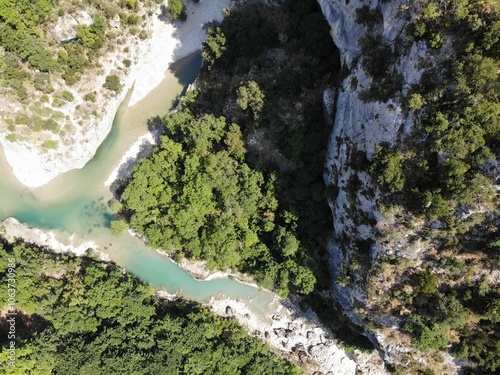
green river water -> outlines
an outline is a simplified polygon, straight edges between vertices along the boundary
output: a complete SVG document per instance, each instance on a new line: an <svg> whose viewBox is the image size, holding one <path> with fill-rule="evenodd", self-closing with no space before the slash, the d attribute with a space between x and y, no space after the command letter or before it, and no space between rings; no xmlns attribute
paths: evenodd
<svg viewBox="0 0 500 375"><path fill-rule="evenodd" d="M62 174L48 184L38 189L27 189L15 179L2 154L0 160L0 168L3 176L0 180L0 220L10 217L14 217L28 226L53 231L61 242L68 243L72 235L81 241L93 241L116 263L137 277L149 283L156 289L162 289L172 293L178 293L186 298L201 302L207 301L211 297L225 297L244 301L255 313L262 315L269 309L268 305L273 300L273 294L227 278L208 281L198 281L194 279L173 262L149 248L140 240L125 232L121 237L111 236L108 223L114 218L106 203L113 196L104 183L125 152L139 137L147 132L147 120L155 116L166 114L179 96L196 77L201 63L201 55L197 53L176 62L166 74L162 84L150 93L143 100L132 107L128 107L128 94L118 110L114 120L112 129L92 160L87 163L84 168Z"/></svg>

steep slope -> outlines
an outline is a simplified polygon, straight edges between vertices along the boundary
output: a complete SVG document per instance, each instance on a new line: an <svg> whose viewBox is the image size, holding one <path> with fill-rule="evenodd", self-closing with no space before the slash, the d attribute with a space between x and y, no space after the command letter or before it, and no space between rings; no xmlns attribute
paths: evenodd
<svg viewBox="0 0 500 375"><path fill-rule="evenodd" d="M190 15L185 22L173 21L167 13L164 2L151 0L140 2L135 0L115 2L99 1L84 3L60 1L56 4L43 0L29 11L29 2L12 3L0 9L1 32L0 77L3 93L0 97L0 139L7 159L17 179L30 188L40 187L53 179L60 173L83 167L93 156L110 131L116 111L130 89L134 86L130 104L135 104L162 81L165 72L171 63L200 49L206 33L205 24L222 18L224 9L230 5L230 1L223 0L201 3L189 2L187 9ZM33 21L27 18L36 11L43 13ZM33 48L24 48L23 40L32 40ZM20 21L9 15L17 12L24 16Z"/></svg>
<svg viewBox="0 0 500 375"><path fill-rule="evenodd" d="M469 341L467 330L481 329L480 319L493 315L493 306L499 283L498 264L471 247L466 249L456 244L474 236L475 225L463 220L471 214L479 212L487 215L495 210L494 195L489 186L495 178L494 173L484 173L484 191L489 190L490 198L474 200L480 208L464 204L465 199L454 196L440 200L432 200L420 211L410 208L414 197L409 188L421 188L411 182L404 164L426 162L416 150L427 147L428 127L423 131L421 125L426 115L443 106L445 94L426 105L418 90L433 80L443 80L445 64L450 56L459 56L454 44L460 31L446 29L437 22L450 18L456 25L483 17L482 25L494 24L494 11L477 2L441 5L430 2L415 3L407 1L351 1L318 0L332 29L332 39L341 52L344 76L334 104L336 112L330 139L324 177L329 190L328 198L333 214L333 234L329 243L335 295L345 314L365 331L365 335L381 349L387 362L406 368L404 373L415 373L424 367L440 373L456 373L462 363L452 359L447 352L437 350L449 348L462 359L472 360L477 371L495 370L494 364L464 351L463 342ZM478 303L487 306L479 312L467 305L475 283L482 283L486 289ZM455 155L440 150L435 154L437 169ZM494 215L473 219L483 227L499 221ZM440 216L433 211L446 199L446 215ZM377 176L374 167L382 158L385 170ZM466 215L458 215L452 210L465 207ZM489 166L498 164L489 153L489 161ZM492 73L491 82L498 83L498 76ZM419 27L428 29L417 38ZM465 288L469 288L469 299L463 296ZM449 245L449 238L455 238L454 247ZM495 142L486 140L487 146L494 147ZM449 91L455 92L456 82L452 85ZM444 132L441 136L445 140L449 132ZM332 102L325 102L327 108L332 107ZM429 319L432 314L443 318Z"/></svg>

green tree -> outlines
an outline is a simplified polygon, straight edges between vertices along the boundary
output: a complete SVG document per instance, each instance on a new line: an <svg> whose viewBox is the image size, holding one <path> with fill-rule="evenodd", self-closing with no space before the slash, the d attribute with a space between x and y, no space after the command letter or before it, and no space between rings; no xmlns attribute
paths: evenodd
<svg viewBox="0 0 500 375"><path fill-rule="evenodd" d="M256 81L251 80L244 85L240 86L237 91L237 103L241 109L245 110L250 109L253 116L254 121L258 123L264 104L265 95L264 95Z"/></svg>
<svg viewBox="0 0 500 375"><path fill-rule="evenodd" d="M107 76L103 85L103 87L109 90L114 91L118 93L122 90L122 85L118 76L114 74Z"/></svg>
<svg viewBox="0 0 500 375"><path fill-rule="evenodd" d="M85 47L93 50L97 50L101 48L104 43L105 31L106 26L106 22L104 18L97 18L92 24L88 26L81 24L76 27L77 36L82 42Z"/></svg>
<svg viewBox="0 0 500 375"><path fill-rule="evenodd" d="M431 294L436 293L439 282L439 278L428 269L423 272L420 275L418 280L419 280L420 289L423 293L427 294Z"/></svg>
<svg viewBox="0 0 500 375"><path fill-rule="evenodd" d="M112 220L110 223L112 235L117 236L121 235L123 231L127 229L128 226L127 223L121 220Z"/></svg>
<svg viewBox="0 0 500 375"><path fill-rule="evenodd" d="M382 145L377 147L375 155L373 157L372 164L369 171L376 176L379 184L388 188L389 191L393 193L402 191L404 187L406 178L403 172L402 153L398 151L391 150L387 144Z"/></svg>
<svg viewBox="0 0 500 375"><path fill-rule="evenodd" d="M169 13L175 21L176 20L180 20L184 21L186 18L186 9L184 4L182 0L168 0L167 9Z"/></svg>
<svg viewBox="0 0 500 375"><path fill-rule="evenodd" d="M225 139L224 142L226 144L229 154L239 157L243 157L246 151L245 141L244 141L242 133L238 125L232 124L230 126Z"/></svg>
<svg viewBox="0 0 500 375"><path fill-rule="evenodd" d="M413 110L417 110L421 108L425 103L425 101L421 95L417 93L412 93L414 94L411 94L408 100L408 104L409 108Z"/></svg>
<svg viewBox="0 0 500 375"><path fill-rule="evenodd" d="M227 42L224 34L219 27L215 28L209 28L206 39L202 46L202 52L203 62L209 71L213 67L217 60L218 60L226 53L228 49L226 45Z"/></svg>

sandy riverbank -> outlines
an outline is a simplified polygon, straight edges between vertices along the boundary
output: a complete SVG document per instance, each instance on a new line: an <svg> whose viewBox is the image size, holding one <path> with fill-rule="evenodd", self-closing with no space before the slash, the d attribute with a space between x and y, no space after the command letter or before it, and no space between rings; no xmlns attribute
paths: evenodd
<svg viewBox="0 0 500 375"><path fill-rule="evenodd" d="M136 76L136 82L129 102L129 106L133 106L141 100L151 91L160 84L163 79L165 72L173 62L201 49L202 44L206 36L206 26L214 21L221 21L223 18L223 11L231 5L232 0L201 0L199 3L187 2L187 20L182 23L166 23L163 17L155 17L153 29L152 43L154 47L147 58L139 66L139 70Z"/></svg>
<svg viewBox="0 0 500 375"><path fill-rule="evenodd" d="M134 105L143 98L163 80L165 72L172 62L200 49L205 37L207 23L213 20L222 20L223 10L231 4L231 0L203 0L199 3L189 2L187 11L188 17L185 23L172 23L161 11L159 7L148 24L148 29L152 38L131 47L131 60L138 62L127 71L120 67L120 61L125 56L117 55L113 58L103 58L101 75L85 82L85 93L96 89L102 97L99 102L102 110L94 117L88 119L86 127L76 126L70 137L70 142L58 142L58 149L54 151L42 150L30 141L11 142L0 136L0 141L4 148L5 155L13 173L20 182L33 189L45 185L59 174L74 169L82 168L95 154L96 150L110 131L116 111L130 88L135 85L128 105ZM102 81L110 73L116 73L121 77L123 88L119 95L113 96L102 94ZM81 95L75 92L74 109L78 105L86 105ZM75 122L71 108L60 109Z"/></svg>
<svg viewBox="0 0 500 375"><path fill-rule="evenodd" d="M26 242L35 244L41 247L46 247L57 253L65 253L69 252L79 256L85 255L90 248L98 257L101 261L108 261L110 260L108 255L99 251L96 243L92 241L85 241L76 239L74 234L69 237L69 243L65 244L56 238L56 234L52 231L47 232L36 228L31 228L14 218L8 218L0 224L3 228L4 236L8 241L13 242L19 238Z"/></svg>

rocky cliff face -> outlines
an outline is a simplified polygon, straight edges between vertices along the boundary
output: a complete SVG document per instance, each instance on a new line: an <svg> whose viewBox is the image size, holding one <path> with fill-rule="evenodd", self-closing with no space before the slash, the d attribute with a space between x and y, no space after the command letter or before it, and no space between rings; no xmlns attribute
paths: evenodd
<svg viewBox="0 0 500 375"><path fill-rule="evenodd" d="M332 28L331 33L334 42L341 51L341 60L345 74L335 100L335 116L332 126L324 177L329 190L329 202L333 215L333 233L329 246L334 281L333 288L336 297L353 323L366 328L365 334L381 351L387 362L400 362L406 353L413 356L409 337L399 331L399 319L391 315L378 315L373 307L375 298L384 293L385 284L374 282L375 269L380 266L380 261L395 252L400 256L415 257L405 252L405 238L400 238L395 241L387 241L380 229L386 223L387 215L383 215L379 206L380 192L367 173L368 162L373 157L377 145L386 142L395 146L409 135L414 125L412 114L405 113L401 105L401 100L411 85L419 82L422 72L418 63L423 59L431 59L424 43L415 43L399 50L398 55L393 64L393 68L403 79L402 91L396 93L387 101L362 101L359 94L368 89L372 83L372 77L366 73L363 64L365 57L359 42L364 35L381 35L381 41L390 46L393 51L398 47L399 37L404 35L406 26L413 15L413 2L402 0L389 1L327 0L318 0L324 14ZM377 25L369 27L359 22L356 10L367 6L383 18ZM454 365L449 365L450 373L455 372ZM324 103L327 108L333 103Z"/></svg>

